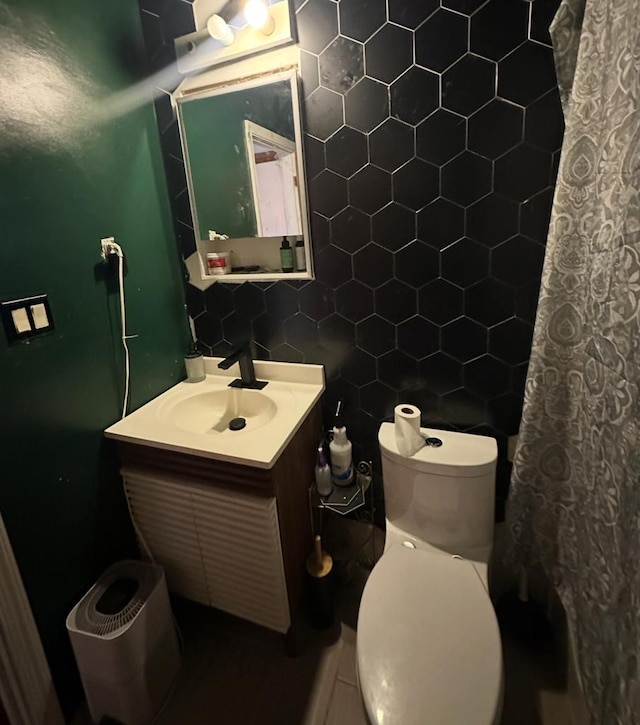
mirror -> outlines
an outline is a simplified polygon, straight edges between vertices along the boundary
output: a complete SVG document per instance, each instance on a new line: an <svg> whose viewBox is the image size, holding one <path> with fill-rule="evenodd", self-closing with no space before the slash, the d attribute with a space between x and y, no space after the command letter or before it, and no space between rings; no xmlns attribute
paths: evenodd
<svg viewBox="0 0 640 725"><path fill-rule="evenodd" d="M308 227L297 88L296 70L287 70L191 92L177 97L178 118L186 166L191 208L203 277L210 277L205 255L217 252L231 252L231 261L224 281L245 281L236 277L248 274L253 278L272 279L281 276L311 278ZM304 261L294 273L282 271L279 251L283 237L287 237L291 246L304 247Z"/></svg>

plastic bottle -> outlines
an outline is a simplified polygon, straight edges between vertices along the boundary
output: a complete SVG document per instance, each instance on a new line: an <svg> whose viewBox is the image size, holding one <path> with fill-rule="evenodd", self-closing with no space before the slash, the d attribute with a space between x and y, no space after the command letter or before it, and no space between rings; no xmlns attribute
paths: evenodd
<svg viewBox="0 0 640 725"><path fill-rule="evenodd" d="M204 366L204 359L202 353L197 351L193 342L190 342L189 349L184 359L187 376L186 382L193 383L201 382L206 379L206 376Z"/></svg>
<svg viewBox="0 0 640 725"><path fill-rule="evenodd" d="M333 438L330 444L331 470L332 481L335 485L342 486L348 486L352 484L353 478L352 444L348 439L346 433L346 428L343 423L341 415L342 401L340 401L337 406L335 424L333 430Z"/></svg>
<svg viewBox="0 0 640 725"><path fill-rule="evenodd" d="M288 239L284 236L280 249L280 254L281 268L283 272L294 272L294 254L293 250L290 246Z"/></svg>
<svg viewBox="0 0 640 725"><path fill-rule="evenodd" d="M315 468L315 480L318 493L322 496L328 496L332 491L331 470L327 462L325 452L323 446L319 445L317 453L317 462Z"/></svg>
<svg viewBox="0 0 640 725"><path fill-rule="evenodd" d="M302 240L298 240L295 245L296 264L296 268L298 272L302 271L306 271L306 263L304 241Z"/></svg>

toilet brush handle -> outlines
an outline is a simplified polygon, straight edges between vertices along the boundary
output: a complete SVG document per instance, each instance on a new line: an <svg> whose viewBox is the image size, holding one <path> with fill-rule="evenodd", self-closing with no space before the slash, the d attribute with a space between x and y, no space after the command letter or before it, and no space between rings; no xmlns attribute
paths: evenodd
<svg viewBox="0 0 640 725"><path fill-rule="evenodd" d="M323 563L323 556L321 539L321 535L315 535L314 540L314 548L317 565L319 570L322 569Z"/></svg>

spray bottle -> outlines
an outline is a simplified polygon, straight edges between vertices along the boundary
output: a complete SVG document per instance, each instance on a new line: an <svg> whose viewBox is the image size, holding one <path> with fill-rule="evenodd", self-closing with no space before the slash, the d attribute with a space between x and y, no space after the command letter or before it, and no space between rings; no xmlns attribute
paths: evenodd
<svg viewBox="0 0 640 725"><path fill-rule="evenodd" d="M342 417L342 412L343 402L339 401L336 412L333 430L333 438L330 443L331 473L333 484L339 486L348 486L352 484L353 478L352 444L348 439Z"/></svg>

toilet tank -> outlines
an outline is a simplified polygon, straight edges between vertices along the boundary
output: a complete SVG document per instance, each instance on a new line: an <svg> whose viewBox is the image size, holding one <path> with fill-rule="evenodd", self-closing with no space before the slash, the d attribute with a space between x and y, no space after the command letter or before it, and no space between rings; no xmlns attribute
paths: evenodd
<svg viewBox="0 0 640 725"><path fill-rule="evenodd" d="M396 444L394 423L383 423L379 431L386 516L387 520L403 532L446 551L467 555L475 549L490 546L493 541L497 447L495 439L483 436L432 429L421 428L421 433L425 438L437 438L443 444L436 447L425 446L410 458L400 455Z"/></svg>

